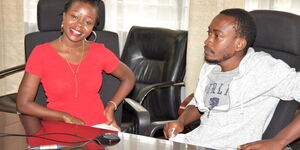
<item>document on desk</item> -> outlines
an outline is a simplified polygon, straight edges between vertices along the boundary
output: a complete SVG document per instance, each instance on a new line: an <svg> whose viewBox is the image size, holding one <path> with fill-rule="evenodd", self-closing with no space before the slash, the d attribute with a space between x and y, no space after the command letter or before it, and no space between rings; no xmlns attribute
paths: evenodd
<svg viewBox="0 0 300 150"><path fill-rule="evenodd" d="M118 132L120 131L116 128L114 126L103 123L102 124L98 124L91 127L98 128L108 130L114 131L118 131Z"/></svg>
<svg viewBox="0 0 300 150"><path fill-rule="evenodd" d="M177 134L174 138L173 136L168 140L175 142L186 144L187 144L188 140L186 138L185 134Z"/></svg>

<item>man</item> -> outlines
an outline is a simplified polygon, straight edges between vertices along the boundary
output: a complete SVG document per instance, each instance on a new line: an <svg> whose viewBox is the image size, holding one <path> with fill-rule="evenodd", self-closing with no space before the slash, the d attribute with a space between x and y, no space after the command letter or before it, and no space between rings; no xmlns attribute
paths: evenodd
<svg viewBox="0 0 300 150"><path fill-rule="evenodd" d="M236 149L243 144L255 141L260 140L264 131L268 125L276 107L280 99L286 100L290 100L294 99L300 101L300 75L281 60L275 59L268 54L263 52L255 52L250 46L254 43L256 30L254 21L250 14L244 10L240 9L228 9L220 12L212 21L208 28L208 38L204 41L205 57L206 63L204 64L200 73L200 77L194 97L184 112L176 121L166 124L164 128L164 133L167 138L171 138L175 141L182 142L217 149ZM175 136L179 133L183 131L184 126L200 118L201 120L201 125L192 131L184 135Z"/></svg>

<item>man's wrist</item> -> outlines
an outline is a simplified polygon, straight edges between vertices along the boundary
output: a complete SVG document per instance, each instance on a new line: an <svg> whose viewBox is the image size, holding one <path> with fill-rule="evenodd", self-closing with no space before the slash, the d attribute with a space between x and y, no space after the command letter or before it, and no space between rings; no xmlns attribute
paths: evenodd
<svg viewBox="0 0 300 150"><path fill-rule="evenodd" d="M277 138L275 136L273 140L280 145L281 149L282 148L286 147L289 143L288 139L282 138Z"/></svg>
<svg viewBox="0 0 300 150"><path fill-rule="evenodd" d="M180 118L180 116L176 121L180 124L184 126L185 126L185 123L183 122L185 122L183 117Z"/></svg>

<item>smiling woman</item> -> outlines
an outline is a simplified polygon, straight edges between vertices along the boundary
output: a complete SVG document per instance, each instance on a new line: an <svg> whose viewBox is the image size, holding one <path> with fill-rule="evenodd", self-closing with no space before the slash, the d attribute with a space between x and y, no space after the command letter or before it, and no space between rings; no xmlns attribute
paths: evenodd
<svg viewBox="0 0 300 150"><path fill-rule="evenodd" d="M27 62L23 79L20 86L17 98L17 109L20 113L25 114L43 119L42 121L43 127L47 126L47 120L55 120L73 124L85 125L92 126L97 124L106 123L120 129L115 120L114 115L115 108L131 90L135 82L134 76L130 69L125 65L102 43L97 43L85 40L92 32L95 25L97 24L99 12L98 7L100 0L68 0L64 6L62 23L61 24L61 36L50 42L39 45L35 47L29 57ZM108 103L105 108L98 93L102 83L102 71L111 74L120 80L119 88L111 99L112 103ZM35 103L34 100L40 82L43 84L47 98L47 107L43 107Z"/></svg>

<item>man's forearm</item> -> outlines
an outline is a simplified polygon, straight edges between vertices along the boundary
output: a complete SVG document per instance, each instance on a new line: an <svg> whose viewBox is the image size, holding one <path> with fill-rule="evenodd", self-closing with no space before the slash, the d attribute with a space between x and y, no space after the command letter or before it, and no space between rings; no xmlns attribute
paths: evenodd
<svg viewBox="0 0 300 150"><path fill-rule="evenodd" d="M188 105L182 114L178 119L178 121L180 121L184 126L190 123L196 121L194 120L198 120L201 116L201 114L198 109L199 108L194 107L196 106L190 105L189 106Z"/></svg>
<svg viewBox="0 0 300 150"><path fill-rule="evenodd" d="M300 137L300 113L298 113L294 120L286 127L275 136L274 139L280 140L279 141L283 144L281 145L285 146L292 142L298 138Z"/></svg>

